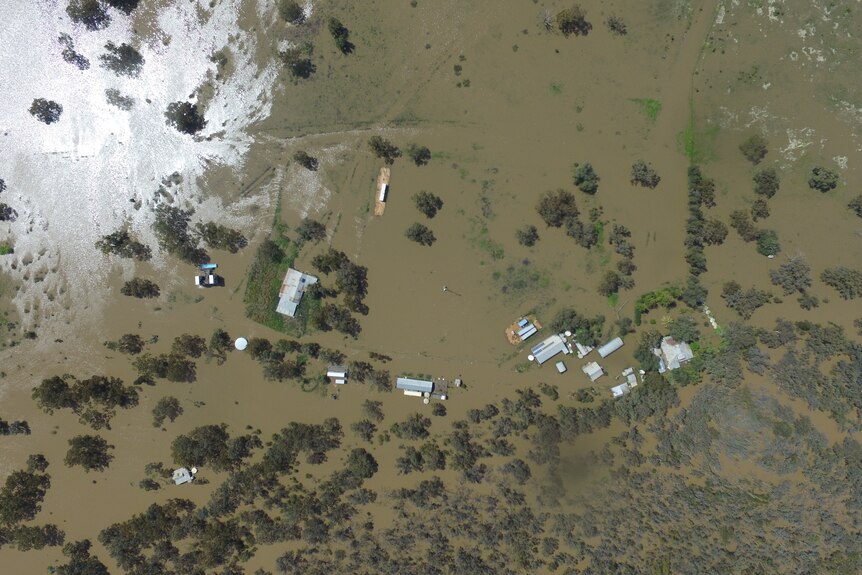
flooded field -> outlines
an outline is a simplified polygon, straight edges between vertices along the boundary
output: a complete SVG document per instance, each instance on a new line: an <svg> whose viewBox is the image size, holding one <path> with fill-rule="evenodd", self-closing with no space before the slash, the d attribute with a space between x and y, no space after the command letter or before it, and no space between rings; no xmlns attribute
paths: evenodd
<svg viewBox="0 0 862 575"><path fill-rule="evenodd" d="M104 41L132 41L145 55L141 79L122 79L124 89L150 107L121 126L134 150L113 130L90 134L79 125L108 121L101 92L115 80L104 70L91 87L67 77L26 81L0 145L6 188L0 200L18 212L16 221L0 221L0 240L14 249L0 258L0 421L26 423L29 430L0 437L0 561L10 573L42 572L82 559L64 544L85 540L110 573L636 573L859 572L860 458L861 287L845 276L846 300L822 272L862 263L862 220L847 206L860 191L862 96L854 65L862 32L856 3L706 1L581 2L590 26L563 35L557 17L569 5L535 2L392 0L302 2L302 23L286 24L272 2L141 2L127 15L111 7L112 25L96 32L69 21L62 1L31 10L0 3L0 11L22 26L47 14L95 64ZM367 313L351 313L362 328L356 337L318 326L320 306L342 306L342 296L304 296L305 332L294 320L282 334L246 317L252 272L270 239L296 257L291 267L319 276L325 289L339 291L338 272L322 274L320 260L334 249L367 270ZM224 285L196 289L194 266L159 247L153 209L161 204L196 209L191 224L208 220L238 229L249 241L235 253L208 246ZM109 375L134 388L137 405L113 409L80 391L45 409L44 379ZM566 373L527 360L531 348L557 329L602 344L621 334L625 346L608 357L565 355ZM162 124L162 107L183 97L199 104L209 123L194 139ZM114 458L103 471L64 464L72 437L104 437ZM93 243L122 225L154 251L144 262L100 253ZM447 379L450 398L428 404L390 388L401 374ZM652 349L663 335L677 334L695 350L692 362L660 376ZM384 215L373 215L382 160L368 146L373 135L388 139L403 152L393 161ZM71 100L57 125L40 125L24 110L52 86ZM578 214L554 228L536 210L546 193L561 189L573 196ZM29 466L30 478L50 475L50 485L31 513L9 503L33 494L7 482ZM810 267L808 286L785 292L774 277L779 266L802 260ZM528 313L544 327L520 347L508 342L503 330ZM203 441L193 461L176 442L223 423L231 439ZM751 179L764 169L775 169L781 186L764 207ZM154 280L161 293L150 300L120 295L132 276ZM253 342L246 352L220 350L211 337L218 329ZM814 166L834 170L838 185L822 194L807 184ZM611 399L626 367L644 370L635 389L620 399ZM193 363L193 376L141 367L146 359ZM642 159L661 177L656 186L633 185L632 166ZM739 150L753 134L764 136L767 153L754 165ZM582 192L572 177L587 162L599 177L596 193ZM350 365L349 384L335 387L322 376L331 362ZM724 224L726 239L701 241L697 218ZM419 211L413 197L425 191L443 203L431 219ZM175 486L168 473L180 465L199 466L194 483ZM307 78L292 76L283 61L290 53L313 64ZM429 227L435 240L426 246L405 237L414 222ZM299 233L309 218L326 226L323 238L302 242ZM114 345L125 334L140 335L141 353L124 354ZM175 398L183 413L154 424L165 397ZM691 165L713 180L693 201ZM778 234L772 259L757 251L765 229ZM204 338L198 352L177 352L183 333ZM592 384L580 367L598 360L606 375ZM173 63L201 48L202 60L180 73ZM747 242L738 219L760 209ZM676 289L669 302L647 306L648 295ZM0 63L11 71L27 60L9 52ZM426 162L413 162L410 145L428 147ZM755 292L734 301L726 282ZM535 225L537 241L518 240L526 227ZM301 166L300 150L315 160L314 170ZM43 454L49 466L39 471L32 454ZM69 193L49 187L63 175ZM93 425L93 408L110 423ZM709 326L706 304L720 328Z"/></svg>

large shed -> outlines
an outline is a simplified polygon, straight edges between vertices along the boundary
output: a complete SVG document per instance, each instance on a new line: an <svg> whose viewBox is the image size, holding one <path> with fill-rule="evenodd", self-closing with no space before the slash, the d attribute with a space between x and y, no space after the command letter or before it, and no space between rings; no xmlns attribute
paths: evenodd
<svg viewBox="0 0 862 575"><path fill-rule="evenodd" d="M429 380L423 380L404 377L398 377L396 381L396 388L402 390L423 393L431 393L434 389L434 383Z"/></svg>
<svg viewBox="0 0 862 575"><path fill-rule="evenodd" d="M623 345L623 340L619 337L617 337L600 347L597 351L601 358L604 358L621 348Z"/></svg>
<svg viewBox="0 0 862 575"><path fill-rule="evenodd" d="M532 348L531 353L534 357L535 361L541 365L553 357L560 353L569 354L570 350L564 339L561 335L557 334L549 337L539 344Z"/></svg>

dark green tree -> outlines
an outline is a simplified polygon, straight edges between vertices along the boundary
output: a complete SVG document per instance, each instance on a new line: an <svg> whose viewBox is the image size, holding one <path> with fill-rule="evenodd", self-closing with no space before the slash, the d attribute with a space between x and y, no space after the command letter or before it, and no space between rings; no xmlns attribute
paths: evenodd
<svg viewBox="0 0 862 575"><path fill-rule="evenodd" d="M136 277L124 283L124 284L120 291L123 295L135 297L140 299L147 298L154 298L160 296L160 290L158 285L149 280Z"/></svg>
<svg viewBox="0 0 862 575"><path fill-rule="evenodd" d="M337 47L342 54L351 54L355 48L354 44L349 41L349 30L345 27L341 21L334 17L329 17L327 24L328 29L334 40Z"/></svg>
<svg viewBox="0 0 862 575"><path fill-rule="evenodd" d="M433 218L442 207L443 203L442 198L424 190L423 190L413 195L412 197L416 208L428 218Z"/></svg>
<svg viewBox="0 0 862 575"><path fill-rule="evenodd" d="M576 205L575 197L572 193L562 189L554 191L548 191L543 194L537 204L536 209L543 221L550 227L560 227L579 216L579 211Z"/></svg>
<svg viewBox="0 0 862 575"><path fill-rule="evenodd" d="M739 148L744 157L755 165L759 164L768 153L768 142L761 134L754 134L744 141Z"/></svg>
<svg viewBox="0 0 862 575"><path fill-rule="evenodd" d="M195 224L195 229L200 238L211 248L224 250L232 253L236 253L241 249L247 246L248 242L246 237L240 231L212 222L200 223Z"/></svg>
<svg viewBox="0 0 862 575"><path fill-rule="evenodd" d="M532 248L539 239L539 235L536 226L532 225L527 225L516 231L516 236L520 244Z"/></svg>
<svg viewBox="0 0 862 575"><path fill-rule="evenodd" d="M431 246L436 240L432 230L422 224L417 222L410 226L405 232L405 236L411 240L425 246Z"/></svg>
<svg viewBox="0 0 862 575"><path fill-rule="evenodd" d="M374 154L379 158L383 159L385 164L390 165L394 163L395 159L401 156L401 151L393 144L388 140L381 137L382 136L375 135L370 138L368 142L369 147Z"/></svg>
<svg viewBox="0 0 862 575"><path fill-rule="evenodd" d="M418 166L423 166L428 164L432 156L430 149L426 147L411 143L407 147L407 154L414 162Z"/></svg>
<svg viewBox="0 0 862 575"><path fill-rule="evenodd" d="M42 98L35 98L29 109L30 114L34 116L39 121L49 125L58 121L62 113L63 109L62 105L56 102Z"/></svg>
<svg viewBox="0 0 862 575"><path fill-rule="evenodd" d="M811 189L819 190L824 193L836 188L838 183L839 176L836 172L825 167L817 166L812 169L809 175L808 184Z"/></svg>
<svg viewBox="0 0 862 575"><path fill-rule="evenodd" d="M780 245L777 233L773 230L762 230L758 233L757 240L757 252L765 256L775 255L780 252Z"/></svg>
<svg viewBox="0 0 862 575"><path fill-rule="evenodd" d="M109 444L106 440L99 436L89 435L81 435L72 438L68 442L70 447L63 461L68 467L79 466L83 467L86 472L93 471L102 471L109 466L114 457L109 451L115 447Z"/></svg>
<svg viewBox="0 0 862 575"><path fill-rule="evenodd" d="M195 103L177 101L168 105L165 114L167 124L173 127L179 131L186 134L193 135L201 131L206 125L206 121L203 114L199 112Z"/></svg>
<svg viewBox="0 0 862 575"><path fill-rule="evenodd" d="M41 504L50 486L50 478L47 474L28 471L16 470L7 476L0 494L0 526L10 526L20 522L32 520L41 509Z"/></svg>
<svg viewBox="0 0 862 575"><path fill-rule="evenodd" d="M724 223L716 219L710 219L705 222L702 235L702 240L705 245L721 245L724 241L728 233L728 230Z"/></svg>
<svg viewBox="0 0 862 575"><path fill-rule="evenodd" d="M555 20L559 30L566 37L573 35L577 36L586 35L592 30L592 24L586 20L586 11L576 4L569 8L565 9L557 13Z"/></svg>
<svg viewBox="0 0 862 575"><path fill-rule="evenodd" d="M755 200L752 204L751 209L751 215L754 222L758 221L760 219L764 219L769 217L770 213L768 204L765 199L760 198Z"/></svg>
<svg viewBox="0 0 862 575"><path fill-rule="evenodd" d="M589 162L581 164L575 164L573 174L573 178L574 184L583 192L594 196L598 190L598 183L600 179Z"/></svg>
<svg viewBox="0 0 862 575"><path fill-rule="evenodd" d="M633 185L639 185L643 187L654 188L659 184L661 178L650 164L642 160L639 160L632 165L630 183Z"/></svg>
<svg viewBox="0 0 862 575"><path fill-rule="evenodd" d="M363 479L367 479L373 476L378 470L378 464L372 454L362 448L353 448L349 454L346 463L346 469L355 476Z"/></svg>
<svg viewBox="0 0 862 575"><path fill-rule="evenodd" d="M106 255L111 254L126 258L133 258L139 261L148 261L151 257L151 249L145 245L132 238L128 232L124 230L117 230L116 232L103 236L95 244L96 248Z"/></svg>
<svg viewBox="0 0 862 575"><path fill-rule="evenodd" d="M182 334L174 339L171 350L173 354L185 355L190 357L197 358L201 357L207 349L206 341L203 337L189 334Z"/></svg>
<svg viewBox="0 0 862 575"><path fill-rule="evenodd" d="M774 196L780 188L780 179L777 172L774 168L765 168L754 173L753 180L755 185L754 192L768 199Z"/></svg>
<svg viewBox="0 0 862 575"><path fill-rule="evenodd" d="M668 334L676 340L690 343L696 341L699 337L698 323L694 317L690 314L684 314L673 319L668 326Z"/></svg>
<svg viewBox="0 0 862 575"><path fill-rule="evenodd" d="M56 569L56 575L110 575L107 568L97 557L90 555L91 542L85 539L81 541L73 542L66 544L63 548L63 555L68 559L67 563L58 566Z"/></svg>
<svg viewBox="0 0 862 575"><path fill-rule="evenodd" d="M172 396L165 396L158 401L152 410L154 427L160 427L167 418L171 423L184 412L178 399Z"/></svg>
<svg viewBox="0 0 862 575"><path fill-rule="evenodd" d="M293 24L301 24L305 19L305 14L299 3L295 0L278 0L278 10L279 14L284 21Z"/></svg>
<svg viewBox="0 0 862 575"><path fill-rule="evenodd" d="M310 58L310 50L304 47L297 46L286 49L278 54L283 64L287 69L291 77L295 79L309 79L316 71L316 67Z"/></svg>

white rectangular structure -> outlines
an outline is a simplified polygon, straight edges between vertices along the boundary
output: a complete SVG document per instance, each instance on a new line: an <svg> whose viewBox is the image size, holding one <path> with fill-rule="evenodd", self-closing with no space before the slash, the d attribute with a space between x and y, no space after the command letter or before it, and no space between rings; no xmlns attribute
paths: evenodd
<svg viewBox="0 0 862 575"><path fill-rule="evenodd" d="M576 341L575 344L577 350L577 357L580 359L584 358L588 354L593 350L593 347L585 346L580 343Z"/></svg>
<svg viewBox="0 0 862 575"><path fill-rule="evenodd" d="M387 197L389 184L385 183L381 185L378 196L378 201L383 202L385 202Z"/></svg>
<svg viewBox="0 0 862 575"><path fill-rule="evenodd" d="M541 343L532 348L531 352L535 360L541 365L559 353L569 354L570 350L562 336L556 334L548 338Z"/></svg>
<svg viewBox="0 0 862 575"><path fill-rule="evenodd" d="M567 367L565 365L563 361L558 361L555 365L557 370L560 374L564 373L567 371Z"/></svg>
<svg viewBox="0 0 862 575"><path fill-rule="evenodd" d="M410 390L404 390L404 395L407 396L419 397L423 397L423 396L422 392Z"/></svg>
<svg viewBox="0 0 862 575"><path fill-rule="evenodd" d="M403 377L398 377L396 381L396 388L407 391L414 391L420 393L431 393L434 389L434 385L432 381L415 379Z"/></svg>
<svg viewBox="0 0 862 575"><path fill-rule="evenodd" d="M611 354L623 346L623 340L619 337L617 337L600 347L597 351L601 358L604 358Z"/></svg>
<svg viewBox="0 0 862 575"><path fill-rule="evenodd" d="M590 362L582 367L582 371L589 377L592 382L594 382L598 379L604 375L604 373L600 365L596 362Z"/></svg>

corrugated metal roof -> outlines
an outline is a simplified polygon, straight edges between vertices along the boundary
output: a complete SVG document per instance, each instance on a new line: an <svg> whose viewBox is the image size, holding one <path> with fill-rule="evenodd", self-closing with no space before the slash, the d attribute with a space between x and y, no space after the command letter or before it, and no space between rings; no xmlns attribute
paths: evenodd
<svg viewBox="0 0 862 575"><path fill-rule="evenodd" d="M541 365L559 353L568 353L568 348L565 342L561 337L557 335L547 339L532 350L536 361Z"/></svg>
<svg viewBox="0 0 862 575"><path fill-rule="evenodd" d="M623 340L619 337L617 337L602 346L597 350L600 357L604 358L619 349L623 346Z"/></svg>
<svg viewBox="0 0 862 575"><path fill-rule="evenodd" d="M400 377L396 381L396 388L404 390L421 392L425 392L429 393L433 391L434 385L432 381Z"/></svg>
<svg viewBox="0 0 862 575"><path fill-rule="evenodd" d="M295 269L289 268L286 274L279 292L279 302L277 306L276 311L281 314L293 317L304 292L308 286L312 285L318 282L318 278L309 274L305 274Z"/></svg>

